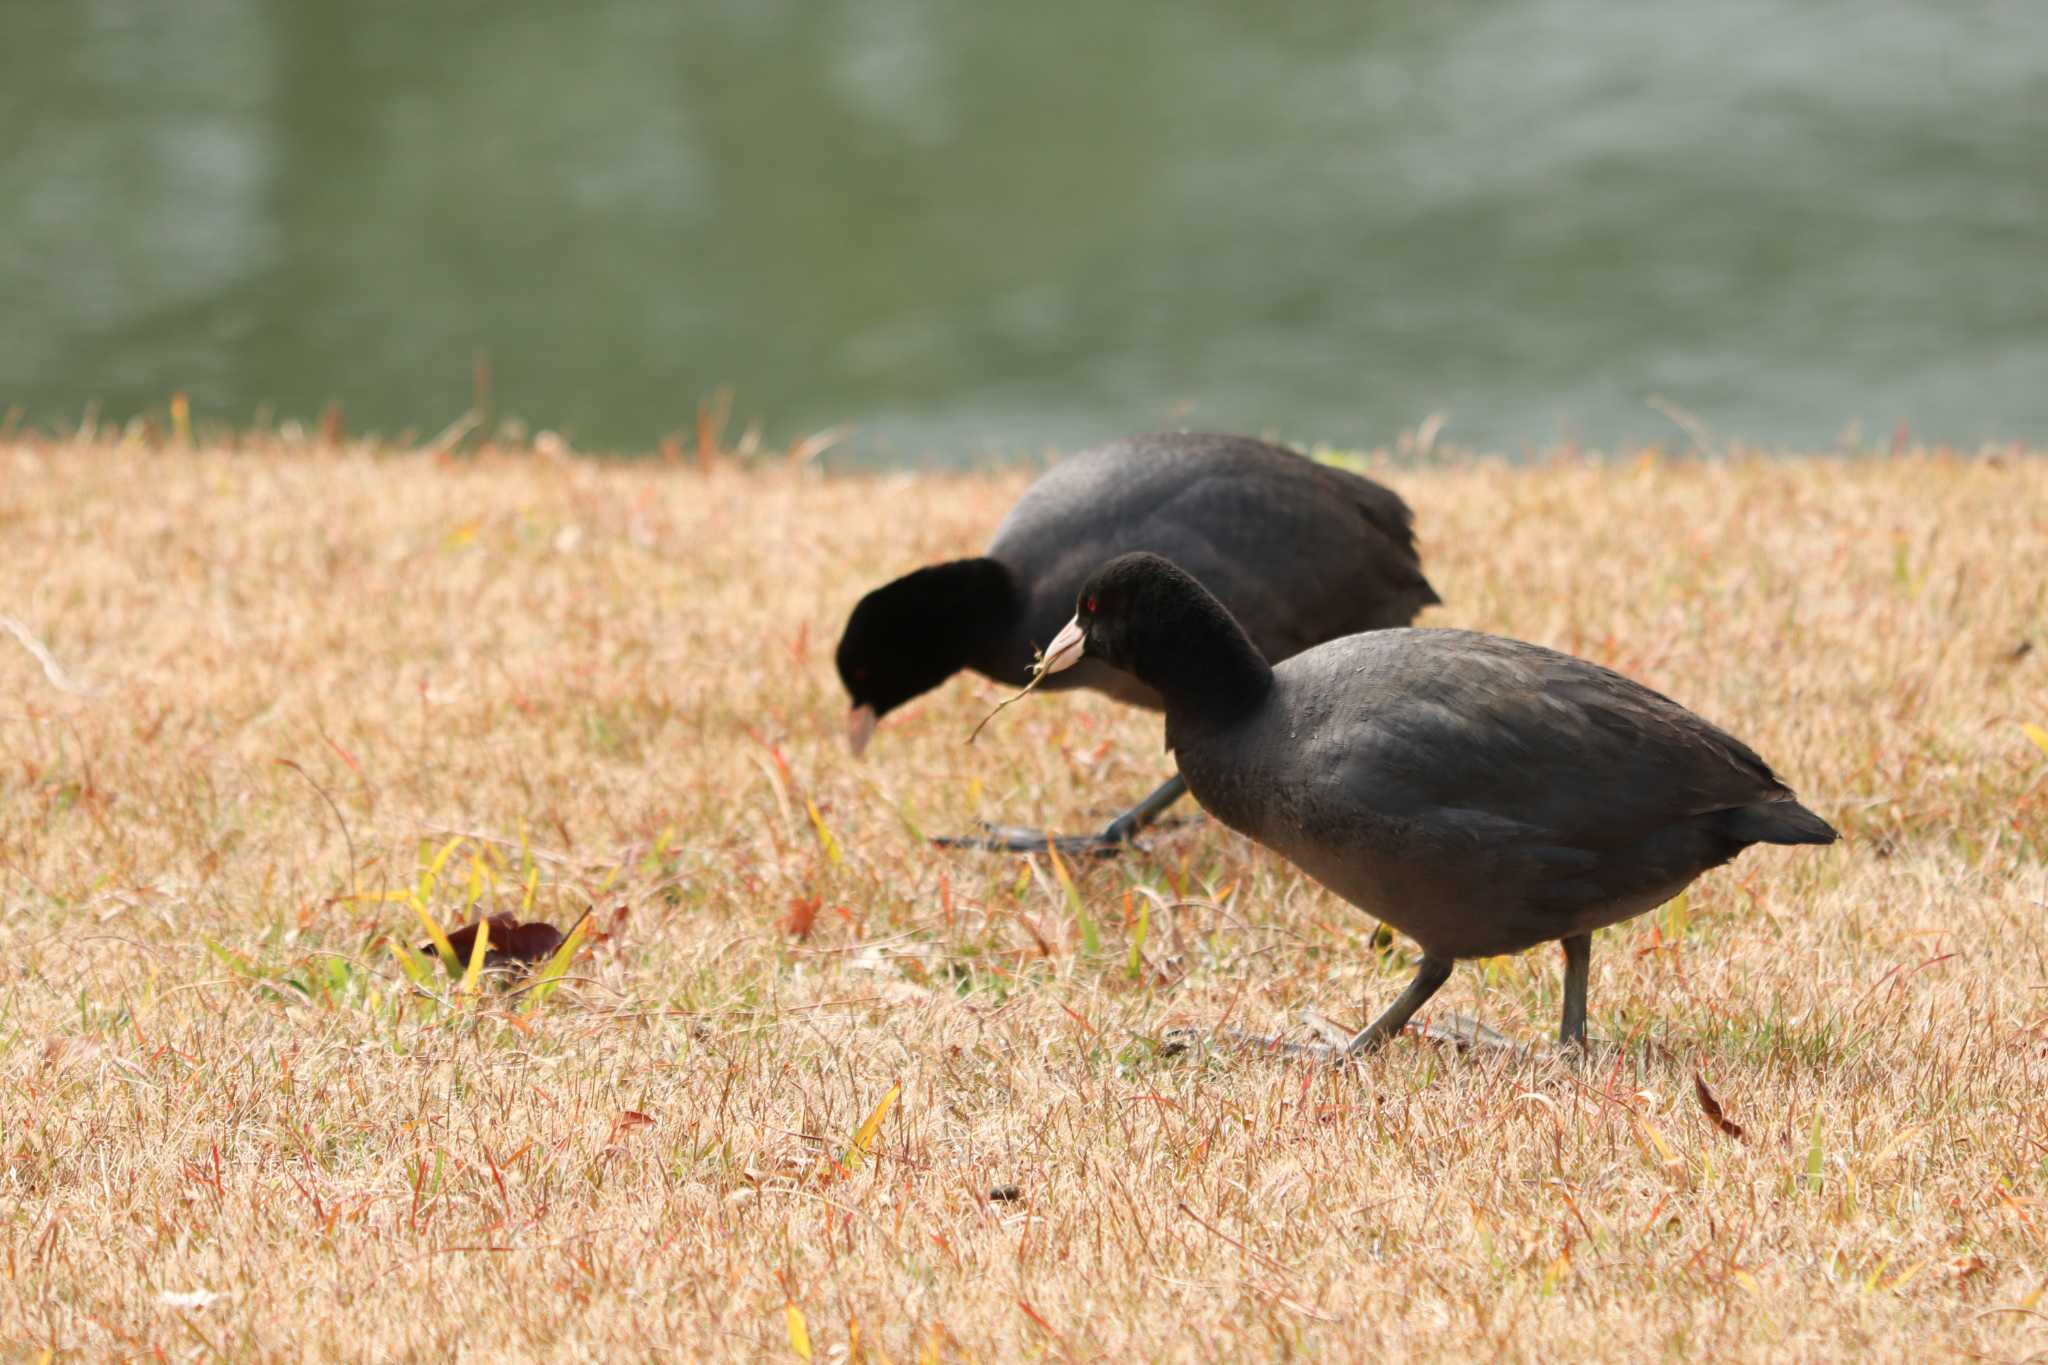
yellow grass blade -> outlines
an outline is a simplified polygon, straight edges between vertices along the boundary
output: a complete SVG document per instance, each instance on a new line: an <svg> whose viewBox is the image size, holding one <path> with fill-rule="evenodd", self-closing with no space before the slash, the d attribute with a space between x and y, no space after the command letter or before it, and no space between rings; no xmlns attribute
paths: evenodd
<svg viewBox="0 0 2048 1365"><path fill-rule="evenodd" d="M1676 1168L1682 1165L1682 1161L1656 1127L1645 1118L1637 1117L1637 1125L1639 1130L1653 1148L1658 1159L1666 1168Z"/></svg>
<svg viewBox="0 0 2048 1365"><path fill-rule="evenodd" d="M1924 1123L1908 1125L1897 1132L1893 1137L1868 1163L1872 1167L1880 1166L1904 1149L1907 1145L1931 1125Z"/></svg>
<svg viewBox="0 0 2048 1365"><path fill-rule="evenodd" d="M425 928L448 972L453 976L462 970L462 965L448 937L438 925L422 900L416 897L411 900L412 907Z"/></svg>
<svg viewBox="0 0 2048 1365"><path fill-rule="evenodd" d="M1538 1292L1545 1295L1552 1293L1570 1272L1571 1262L1570 1248L1568 1244L1547 1266Z"/></svg>
<svg viewBox="0 0 2048 1365"><path fill-rule="evenodd" d="M527 877L519 916L522 921L530 919L535 899L540 868L535 863L531 868Z"/></svg>
<svg viewBox="0 0 2048 1365"><path fill-rule="evenodd" d="M2021 728L2026 735L2044 754L2048 754L2048 729L2032 723L2023 722Z"/></svg>
<svg viewBox="0 0 2048 1365"><path fill-rule="evenodd" d="M900 1081L893 1084L853 1136L851 1148L846 1159L842 1164L848 1172L857 1169L901 1090Z"/></svg>
<svg viewBox="0 0 2048 1365"><path fill-rule="evenodd" d="M1068 911L1076 919L1081 935L1081 946L1084 953L1091 956L1099 952L1100 942L1097 929L1062 858L1053 844L1048 839L1047 850L1056 879L1063 890Z"/></svg>
<svg viewBox="0 0 2048 1365"><path fill-rule="evenodd" d="M489 947L490 923L487 917L477 922L478 933L474 941L471 957L460 988L462 994L469 995L475 992Z"/></svg>
<svg viewBox="0 0 2048 1365"><path fill-rule="evenodd" d="M590 912L586 910L541 971L528 997L527 1009L531 1010L552 993L567 970L586 935L591 917Z"/></svg>
<svg viewBox="0 0 2048 1365"><path fill-rule="evenodd" d="M1690 924L1689 905L1689 891L1682 891L1659 909L1660 928L1665 939L1674 942L1683 938Z"/></svg>
<svg viewBox="0 0 2048 1365"><path fill-rule="evenodd" d="M804 1315L793 1302L785 1302L786 1329L791 1350L800 1360L809 1361L813 1359L813 1351Z"/></svg>
<svg viewBox="0 0 2048 1365"><path fill-rule="evenodd" d="M415 985L422 986L426 985L426 972L414 955L394 938L386 937L385 942L387 947L408 979Z"/></svg>
<svg viewBox="0 0 2048 1365"><path fill-rule="evenodd" d="M449 865L449 856L463 845L463 837L457 835L440 845L440 851L434 854L434 861L426 869L426 879L428 890L432 890L432 885L442 869Z"/></svg>
<svg viewBox="0 0 2048 1365"><path fill-rule="evenodd" d="M785 784L772 763L758 755L749 755L750 760L763 774L775 799L782 824L787 824L790 819L790 812Z"/></svg>
<svg viewBox="0 0 2048 1365"><path fill-rule="evenodd" d="M456 836L443 845L431 861L429 867L422 875L415 891L416 899L423 905L428 902L440 874L454 850L464 842L463 836Z"/></svg>
<svg viewBox="0 0 2048 1365"><path fill-rule="evenodd" d="M1895 1277L1885 1288L1891 1292L1899 1292L1937 1258L1929 1255Z"/></svg>
<svg viewBox="0 0 2048 1365"><path fill-rule="evenodd" d="M1149 899L1139 899L1137 906L1136 922L1130 935L1126 969L1127 978L1135 980L1140 976L1143 959L1143 948L1149 933Z"/></svg>
<svg viewBox="0 0 2048 1365"><path fill-rule="evenodd" d="M820 812L814 802L806 797L805 804L811 822L830 863L837 866L843 859L839 843L824 821Z"/></svg>

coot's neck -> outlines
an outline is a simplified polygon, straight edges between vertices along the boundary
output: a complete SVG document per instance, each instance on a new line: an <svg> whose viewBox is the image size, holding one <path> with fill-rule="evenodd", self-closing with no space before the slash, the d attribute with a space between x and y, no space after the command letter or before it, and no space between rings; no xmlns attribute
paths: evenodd
<svg viewBox="0 0 2048 1365"><path fill-rule="evenodd" d="M936 633L943 637L953 671L969 666L984 671L988 657L1013 635L1024 610L1024 600L1009 569L999 561L985 556L944 563L922 572L935 580L928 604Z"/></svg>
<svg viewBox="0 0 2048 1365"><path fill-rule="evenodd" d="M1213 597L1203 594L1198 598L1158 604L1130 625L1128 670L1162 696L1167 714L1169 745L1175 733L1191 725L1222 728L1256 711L1273 685L1273 670L1237 622Z"/></svg>

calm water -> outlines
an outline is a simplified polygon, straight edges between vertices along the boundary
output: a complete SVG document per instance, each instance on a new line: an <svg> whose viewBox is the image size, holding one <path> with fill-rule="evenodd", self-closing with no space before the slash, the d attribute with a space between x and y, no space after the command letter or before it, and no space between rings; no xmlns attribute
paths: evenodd
<svg viewBox="0 0 2048 1365"><path fill-rule="evenodd" d="M649 447L723 384L774 439L851 421L859 453L906 459L965 458L1174 423L1370 445L1443 410L1449 439L1511 450L1568 436L1596 443L1677 434L1653 395L1728 433L1771 442L1828 443L1844 432L2048 440L2048 2L1429 0L1400 5L752 0L677 5L641 0L0 0L0 398L44 422L75 421L91 399L119 417L188 390L200 417L308 416L338 398L355 428L437 430L469 405L473 357L491 358L499 408L593 446Z"/></svg>

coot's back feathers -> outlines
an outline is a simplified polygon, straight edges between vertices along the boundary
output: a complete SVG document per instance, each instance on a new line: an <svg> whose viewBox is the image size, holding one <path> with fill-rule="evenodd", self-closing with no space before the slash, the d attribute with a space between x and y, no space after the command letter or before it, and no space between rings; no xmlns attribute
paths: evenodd
<svg viewBox="0 0 2048 1365"><path fill-rule="evenodd" d="M974 667L1004 681L1020 683L1028 676L1033 647L1042 647L1070 616L1079 584L1108 558L1135 550L1163 555L1198 577L1247 629L1265 657L1277 660L1341 635L1407 624L1423 608L1441 601L1420 569L1410 510L1399 495L1375 482L1259 440L1223 434L1167 433L1131 437L1088 450L1057 464L1032 486L1000 526L987 554L1009 567L1026 601L1015 637L997 642ZM1140 704L1158 706L1155 693L1084 666L1047 680L1050 687L1095 686Z"/></svg>

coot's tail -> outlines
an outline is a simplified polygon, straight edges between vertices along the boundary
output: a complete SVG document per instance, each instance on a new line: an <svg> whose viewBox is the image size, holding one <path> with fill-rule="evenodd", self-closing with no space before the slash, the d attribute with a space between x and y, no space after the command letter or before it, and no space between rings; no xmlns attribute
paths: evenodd
<svg viewBox="0 0 2048 1365"><path fill-rule="evenodd" d="M1731 812L1731 832L1748 842L1788 845L1813 844L1820 845L1831 844L1839 838L1838 832L1824 820L1794 800L1787 799L1750 805Z"/></svg>

